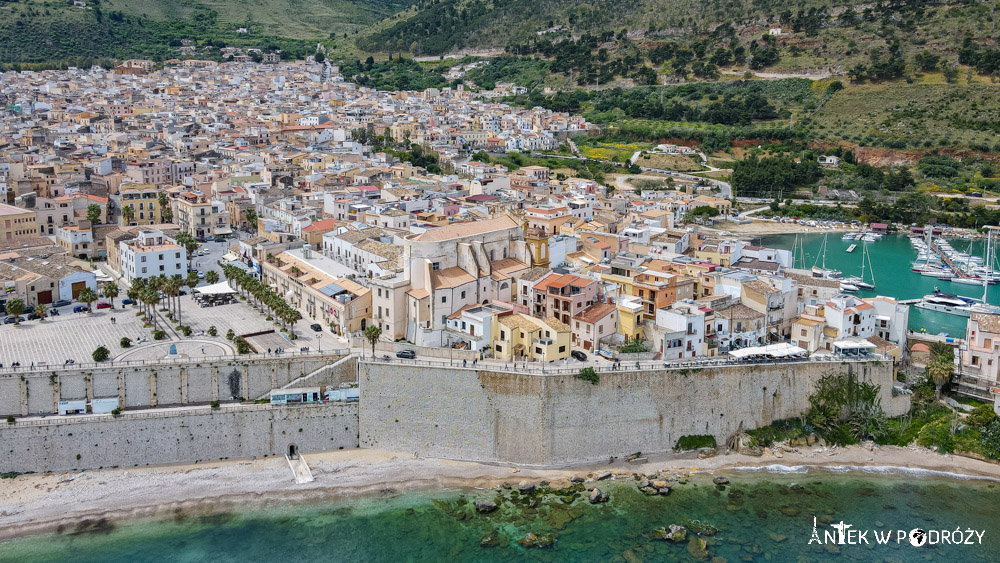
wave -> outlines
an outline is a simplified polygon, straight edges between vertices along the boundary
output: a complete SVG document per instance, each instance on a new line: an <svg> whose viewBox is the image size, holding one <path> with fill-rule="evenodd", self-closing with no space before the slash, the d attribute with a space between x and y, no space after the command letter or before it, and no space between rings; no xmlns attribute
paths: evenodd
<svg viewBox="0 0 1000 563"><path fill-rule="evenodd" d="M1000 482L1000 478L921 468L916 468L903 466L883 465L872 466L864 465L794 465L770 464L761 466L737 466L728 468L734 471L761 471L778 474L805 474L811 471L842 473L860 472L865 473L874 473L888 475L900 475L924 477L943 477L964 480L978 480Z"/></svg>

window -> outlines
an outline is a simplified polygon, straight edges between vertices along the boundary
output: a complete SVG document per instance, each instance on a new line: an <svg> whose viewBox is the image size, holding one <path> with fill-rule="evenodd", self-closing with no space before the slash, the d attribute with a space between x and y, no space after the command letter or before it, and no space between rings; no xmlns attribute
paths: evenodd
<svg viewBox="0 0 1000 563"><path fill-rule="evenodd" d="M165 267L164 265L160 265L159 267L159 271L165 271Z"/></svg>
<svg viewBox="0 0 1000 563"><path fill-rule="evenodd" d="M142 267L142 273L146 273L147 272L147 268L146 267Z"/></svg>
<svg viewBox="0 0 1000 563"><path fill-rule="evenodd" d="M446 303L447 301L447 296L443 295L442 294L441 301L442 303Z"/></svg>
<svg viewBox="0 0 1000 563"><path fill-rule="evenodd" d="M440 270L440 263L438 262L433 262L432 265L432 269L433 271L437 271Z"/></svg>
<svg viewBox="0 0 1000 563"><path fill-rule="evenodd" d="M498 345L495 346L495 351L499 353L503 351L502 346L498 344Z"/></svg>
<svg viewBox="0 0 1000 563"><path fill-rule="evenodd" d="M535 353L539 355L543 354L542 353L542 349L540 347L536 347L535 349Z"/></svg>
<svg viewBox="0 0 1000 563"><path fill-rule="evenodd" d="M564 353L566 349L566 347L564 346L560 346L559 348L559 352L562 353Z"/></svg>
<svg viewBox="0 0 1000 563"><path fill-rule="evenodd" d="M141 258L141 262L146 262L146 256L142 256Z"/></svg>
<svg viewBox="0 0 1000 563"><path fill-rule="evenodd" d="M178 252L176 253L175 254L175 258L179 259L180 257L180 253Z"/></svg>
<svg viewBox="0 0 1000 563"><path fill-rule="evenodd" d="M501 340L505 340L506 338L505 332L506 331L502 330L500 332L500 338Z"/></svg>
<svg viewBox="0 0 1000 563"><path fill-rule="evenodd" d="M466 296L466 292L464 291L462 291L460 295L463 300Z"/></svg>
<svg viewBox="0 0 1000 563"><path fill-rule="evenodd" d="M801 336L805 337L807 335L807 331L805 329L801 329Z"/></svg>

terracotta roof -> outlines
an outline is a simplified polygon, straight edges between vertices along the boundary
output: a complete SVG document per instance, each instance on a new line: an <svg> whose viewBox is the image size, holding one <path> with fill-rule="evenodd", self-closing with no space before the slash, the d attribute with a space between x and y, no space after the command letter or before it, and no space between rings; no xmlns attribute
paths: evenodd
<svg viewBox="0 0 1000 563"><path fill-rule="evenodd" d="M436 289L444 289L457 287L475 281L474 277L458 267L454 267L441 270L430 272L432 288Z"/></svg>
<svg viewBox="0 0 1000 563"><path fill-rule="evenodd" d="M614 305L604 302L591 305L581 312L573 316L573 318L584 322L594 324L610 314L614 313L617 309Z"/></svg>
<svg viewBox="0 0 1000 563"><path fill-rule="evenodd" d="M518 227L518 225L511 219L506 215L483 221L452 224L429 230L415 236L410 240L421 242L437 242L502 230Z"/></svg>
<svg viewBox="0 0 1000 563"><path fill-rule="evenodd" d="M971 319L978 323L980 331L994 333L1000 333L1000 315L980 313L973 313Z"/></svg>

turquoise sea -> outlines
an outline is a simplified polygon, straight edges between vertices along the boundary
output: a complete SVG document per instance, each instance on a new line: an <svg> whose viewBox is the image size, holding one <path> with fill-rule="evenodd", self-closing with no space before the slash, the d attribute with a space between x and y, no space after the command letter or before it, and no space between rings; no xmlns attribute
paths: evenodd
<svg viewBox="0 0 1000 563"><path fill-rule="evenodd" d="M638 562L703 560L716 562L901 561L990 562L1000 561L1000 534L995 525L1000 514L1000 489L994 481L961 479L911 472L891 473L784 468L784 472L729 471L730 485L714 485L708 475L679 478L669 496L644 496L631 478L596 483L611 495L607 504L590 505L584 491L518 493L513 490L459 490L402 494L383 492L382 496L357 500L256 508L251 499L241 511L202 516L177 513L165 520L137 521L96 526L99 532L77 533L71 527L58 534L31 537L0 544L0 561L22 563L57 562L117 563L361 561L365 562L450 561ZM914 546L908 541L910 529L932 531L928 538L937 538L940 530L986 531L973 545L942 544ZM820 538L840 521L866 533L867 545L810 544L815 517ZM702 536L690 531L682 542L664 541L651 532L656 528L698 520ZM553 546L529 549L515 543L529 532L553 535ZM486 499L496 501L500 508L492 514L477 514L472 503ZM878 544L873 534L892 534L888 544ZM486 537L495 546L481 546Z"/></svg>
<svg viewBox="0 0 1000 563"><path fill-rule="evenodd" d="M936 288L949 293L980 298L984 295L982 287L952 283L921 275L911 270L911 265L918 255L906 235L888 235L879 241L868 244L870 260L874 271L876 288L872 291L863 290L856 293L860 298L882 295L905 299L919 298L932 292ZM944 332L951 336L965 338L967 318L928 311L911 307L909 329L916 331L924 330L934 334ZM862 248L861 243L852 254L845 251L855 241L843 241L840 233L832 233L827 236L826 267L841 270L845 276L861 276ZM805 255L805 268L811 268L817 260L822 261L823 234L799 235ZM753 240L768 247L791 250L795 243L795 235L772 235ZM987 299L989 303L1000 305L1000 284L989 287ZM967 240L955 239L950 241L955 250L965 251L971 243ZM974 241L973 254L983 255L984 240ZM865 279L871 282L871 274L866 270Z"/></svg>

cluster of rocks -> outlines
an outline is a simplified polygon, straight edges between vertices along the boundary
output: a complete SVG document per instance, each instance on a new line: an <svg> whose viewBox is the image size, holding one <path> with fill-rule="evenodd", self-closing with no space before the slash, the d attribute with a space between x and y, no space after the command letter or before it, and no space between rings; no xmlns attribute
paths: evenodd
<svg viewBox="0 0 1000 563"><path fill-rule="evenodd" d="M690 520L683 525L673 524L653 530L652 534L654 538L675 543L687 542L687 550L690 555L697 560L703 561L709 559L708 547L709 543L704 537L714 536L719 530L710 524L697 520Z"/></svg>
<svg viewBox="0 0 1000 563"><path fill-rule="evenodd" d="M690 474L670 474L664 471L654 474L632 474L633 479L637 481L639 491L648 496L665 496L670 494L674 486L687 484Z"/></svg>
<svg viewBox="0 0 1000 563"><path fill-rule="evenodd" d="M606 503L609 499L609 494L596 487L590 490L589 501L592 504Z"/></svg>

